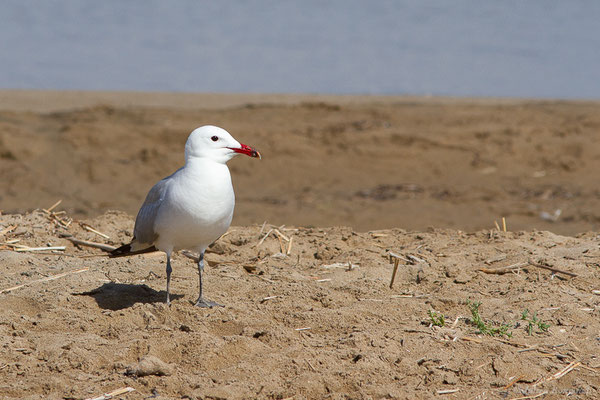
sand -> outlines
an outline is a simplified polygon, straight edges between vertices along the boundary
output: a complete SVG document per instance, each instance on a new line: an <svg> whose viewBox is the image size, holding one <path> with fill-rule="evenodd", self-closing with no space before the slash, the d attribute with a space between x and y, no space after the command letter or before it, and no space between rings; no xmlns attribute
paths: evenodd
<svg viewBox="0 0 600 400"><path fill-rule="evenodd" d="M151 185L183 164L183 145L190 131L201 124L216 124L229 130L238 140L258 148L264 156L261 162L239 158L230 163L238 200L234 224L241 225L264 223L310 226L346 225L361 231L397 227L419 231L431 226L471 231L492 228L504 216L512 230L542 229L569 235L597 229L600 219L600 196L593 171L600 169L600 103L586 102L483 100L341 97L266 96L262 102L258 96L183 95L179 102L174 95L147 94L144 102L135 94L96 93L46 92L18 92L12 109L7 93L0 97L0 208L5 212L29 211L62 200L64 209L76 217L93 217L113 208L135 215ZM36 100L29 111L23 110L26 94ZM213 108L205 106L215 98Z"/></svg>
<svg viewBox="0 0 600 400"><path fill-rule="evenodd" d="M514 398L544 394L545 399L599 397L598 306L600 299L598 228L600 208L595 172L599 162L600 103L580 102L434 98L40 92L0 92L0 264L4 270L0 278L0 399L88 399L126 386L136 389L121 398L134 399L356 398ZM173 305L165 306L165 259L161 253L111 260L99 249L75 246L61 235L117 246L130 239L135 213L151 184L181 165L183 142L193 128L207 122L228 128L236 138L261 150L263 161L238 157L230 163L238 200L233 227L207 254L206 296L227 306L219 309L198 309L192 305L198 290L194 262L180 254L174 258ZM489 328L504 328L505 334L486 335L475 325L470 306L480 301L479 314ZM60 199L59 218L74 218L66 228L42 211ZM33 247L64 246L64 250L17 252L17 245ZM401 257L392 289L390 252ZM506 218L508 232L494 228ZM84 229L85 222L109 238ZM431 324L444 314L444 327Z"/></svg>

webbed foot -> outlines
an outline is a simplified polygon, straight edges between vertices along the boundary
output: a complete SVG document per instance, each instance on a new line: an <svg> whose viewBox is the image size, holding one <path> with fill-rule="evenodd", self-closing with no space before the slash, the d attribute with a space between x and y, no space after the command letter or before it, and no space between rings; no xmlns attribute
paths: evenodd
<svg viewBox="0 0 600 400"><path fill-rule="evenodd" d="M204 308L223 307L225 306L223 305L213 301L208 300L203 298L199 298L195 304L195 306Z"/></svg>

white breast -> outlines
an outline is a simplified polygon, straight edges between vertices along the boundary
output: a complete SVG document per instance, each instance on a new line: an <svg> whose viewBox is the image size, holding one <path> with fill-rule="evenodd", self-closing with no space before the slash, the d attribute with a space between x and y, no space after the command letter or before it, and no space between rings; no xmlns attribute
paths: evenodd
<svg viewBox="0 0 600 400"><path fill-rule="evenodd" d="M217 163L207 160L197 160L188 164L173 176L159 210L153 230L159 235L154 245L160 250L167 251L186 249L202 251L210 244L227 231L232 219L235 203L235 199L229 170L225 164Z"/></svg>

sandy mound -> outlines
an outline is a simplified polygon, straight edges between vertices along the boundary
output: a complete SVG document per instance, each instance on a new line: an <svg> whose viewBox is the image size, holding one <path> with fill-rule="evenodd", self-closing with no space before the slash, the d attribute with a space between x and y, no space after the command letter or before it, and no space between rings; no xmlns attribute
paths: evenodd
<svg viewBox="0 0 600 400"><path fill-rule="evenodd" d="M197 273L192 261L178 254L174 260L173 305L164 306L165 262L162 253L110 260L100 250L76 246L59 235L66 232L79 239L116 245L129 239L133 220L122 212L110 212L86 222L109 239L84 229L77 219L66 229L41 212L0 216L0 262L5 272L0 276L0 291L23 285L0 294L0 398L89 398L127 386L136 390L123 398L179 398L197 399L288 398L431 398L449 392L448 398L509 398L547 393L546 398L561 398L568 395L591 398L599 396L598 311L598 239L595 233L570 238L546 232L514 232L482 231L470 234L453 230L412 232L396 229L360 233L348 228L301 228L264 226L232 227L207 256L206 296L227 306L219 309L200 309L191 305L197 294ZM492 336L479 333L468 303L479 301L480 316L489 329L505 328L506 334ZM402 256L393 288L389 288L393 265L389 263L389 252ZM65 250L17 252L18 246L38 247L65 246ZM529 260L559 269L559 274L527 264ZM504 274L489 274L479 269L499 269L517 264ZM445 326L432 326L431 310L435 322L445 316ZM527 321L521 319L527 309Z"/></svg>

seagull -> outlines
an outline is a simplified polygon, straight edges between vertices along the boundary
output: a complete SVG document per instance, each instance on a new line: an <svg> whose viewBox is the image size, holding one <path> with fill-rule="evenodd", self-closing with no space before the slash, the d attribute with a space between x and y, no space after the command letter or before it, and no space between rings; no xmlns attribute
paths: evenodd
<svg viewBox="0 0 600 400"><path fill-rule="evenodd" d="M189 135L185 147L185 165L169 176L161 180L152 187L138 213L136 218L133 241L110 252L110 257L119 257L158 251L166 252L166 303L170 304L171 255L175 251L186 249L198 252L199 294L196 306L210 308L223 305L203 298L202 276L204 268L204 254L207 247L226 232L232 220L235 203L235 199L230 172L226 163L236 155L243 154L251 157L262 158L258 151L237 141L225 130L216 126L206 125L196 129Z"/></svg>

